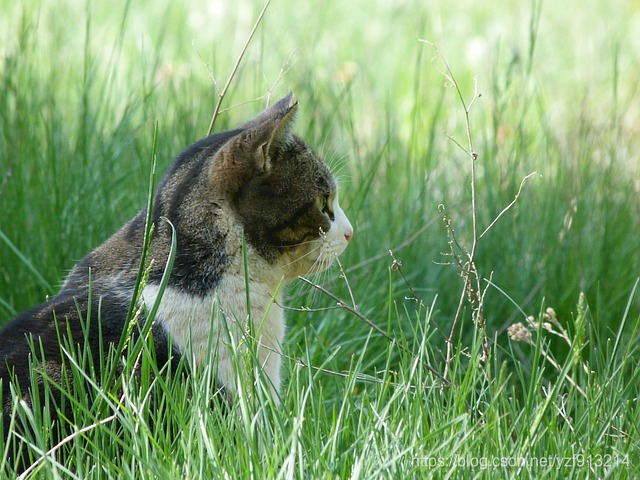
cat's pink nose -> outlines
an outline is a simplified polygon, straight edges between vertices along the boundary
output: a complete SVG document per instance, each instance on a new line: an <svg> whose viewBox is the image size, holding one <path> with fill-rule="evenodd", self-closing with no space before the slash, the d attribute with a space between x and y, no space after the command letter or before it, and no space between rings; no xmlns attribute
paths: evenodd
<svg viewBox="0 0 640 480"><path fill-rule="evenodd" d="M352 238L353 236L353 230L354 229L350 228L345 232L344 236L348 243Z"/></svg>

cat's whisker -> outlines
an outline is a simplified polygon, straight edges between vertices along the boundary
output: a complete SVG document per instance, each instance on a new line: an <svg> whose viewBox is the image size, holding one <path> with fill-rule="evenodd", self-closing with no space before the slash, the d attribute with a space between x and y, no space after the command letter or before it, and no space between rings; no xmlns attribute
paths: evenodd
<svg viewBox="0 0 640 480"><path fill-rule="evenodd" d="M337 174L339 175L335 175L336 182L337 184L342 186L352 181L352 179L350 175L344 174Z"/></svg>
<svg viewBox="0 0 640 480"><path fill-rule="evenodd" d="M320 274L320 283L324 283L328 277L329 273L328 272L334 261L334 256L337 257L336 253L327 255L327 250L330 250L330 246L325 243L322 250L317 259L312 266L307 272L307 274L314 275Z"/></svg>
<svg viewBox="0 0 640 480"><path fill-rule="evenodd" d="M324 159L326 163L334 174L340 171L347 163L349 158L349 154L338 155L334 148L326 149L324 143L320 150Z"/></svg>
<svg viewBox="0 0 640 480"><path fill-rule="evenodd" d="M327 258L325 255L321 255L317 261L307 273L305 276L309 275L315 277L315 283L323 286L328 278L329 267L330 268L333 261L331 258ZM311 302L312 304L317 301L320 294L318 290L313 289L311 293ZM314 267L319 264L317 271L313 272Z"/></svg>
<svg viewBox="0 0 640 480"><path fill-rule="evenodd" d="M278 248L292 248L312 243L319 241L316 237L315 239L304 241L297 243L285 245L280 245L274 247Z"/></svg>
<svg viewBox="0 0 640 480"><path fill-rule="evenodd" d="M335 177L340 177L340 172L348 165L349 155L345 154L335 159L328 162L331 170Z"/></svg>
<svg viewBox="0 0 640 480"><path fill-rule="evenodd" d="M315 275L323 270L323 263L320 257L320 255L307 271L305 274L310 276Z"/></svg>
<svg viewBox="0 0 640 480"><path fill-rule="evenodd" d="M316 296L319 292L315 289L312 289L306 293L309 295L310 299L310 304L313 305L317 300ZM306 278L311 277L313 278L315 274L311 273L312 267L303 275L301 276Z"/></svg>
<svg viewBox="0 0 640 480"><path fill-rule="evenodd" d="M326 247L326 244L323 243L318 247L322 249L321 250L318 256L314 262L305 274L306 275L304 276L313 274L322 271L322 264L324 260L324 255ZM314 270L318 264L321 267L318 269L314 272Z"/></svg>
<svg viewBox="0 0 640 480"><path fill-rule="evenodd" d="M305 254L298 257L289 262L282 265L283 267L287 267L301 260L323 247L323 245L319 245L309 251Z"/></svg>

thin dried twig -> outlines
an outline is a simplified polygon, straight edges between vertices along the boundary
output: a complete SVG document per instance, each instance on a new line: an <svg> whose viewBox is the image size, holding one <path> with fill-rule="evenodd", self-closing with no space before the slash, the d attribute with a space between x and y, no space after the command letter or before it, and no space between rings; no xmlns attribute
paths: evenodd
<svg viewBox="0 0 640 480"><path fill-rule="evenodd" d="M341 274L340 276L343 278L347 287L351 301L352 306L357 309L357 305L349 282L345 271L341 262L339 258L336 258L336 261L339 267Z"/></svg>
<svg viewBox="0 0 640 480"><path fill-rule="evenodd" d="M393 260L391 267L391 271L397 271L401 276L405 284L410 292L412 296L411 300L413 300L420 305L422 305L422 300L418 296L412 287L409 283L402 269L402 263L395 256L392 250L389 250L389 254Z"/></svg>
<svg viewBox="0 0 640 480"><path fill-rule="evenodd" d="M495 218L485 229L478 238L478 240L482 238L494 225L501 217L505 213L516 203L521 193L523 187L527 179L528 179L537 173L534 171L525 176L522 180L519 187L518 191L515 196L513 200L499 213Z"/></svg>
<svg viewBox="0 0 640 480"><path fill-rule="evenodd" d="M394 254L392 250L388 250L392 260L391 270L400 274L406 286L411 294L411 298L406 296L405 299L415 301L420 307L424 306L424 302L422 300L417 294L413 288L410 284L403 271L403 267L402 262L397 259ZM447 334L434 319L430 319L430 323L446 340ZM441 351L438 352L442 355Z"/></svg>
<svg viewBox="0 0 640 480"><path fill-rule="evenodd" d="M407 247L417 240L428 228L432 226L435 221L441 217L435 216L426 223L404 241L391 249L393 251L398 251ZM387 256L389 252L385 252L371 257L344 269L344 273L348 274L358 270ZM330 284L342 277L342 273L341 273L330 278L323 282L324 285ZM303 296L306 292L306 291L291 297L292 298L297 298Z"/></svg>
<svg viewBox="0 0 640 480"><path fill-rule="evenodd" d="M252 39L266 12L271 0L266 0L266 1L249 35L234 65L225 85L221 92L219 89L217 83L214 78L214 84L218 93L218 98L208 130L207 135L210 135L213 130L214 124L219 114L222 102L238 69L242 59Z"/></svg>
<svg viewBox="0 0 640 480"><path fill-rule="evenodd" d="M403 249L410 245L432 225L440 216L434 216L418 230L401 243L391 249L391 251L398 251ZM345 269L345 273L350 273L385 257L389 254L385 252L362 261ZM330 280L335 280L339 277L336 277Z"/></svg>
<svg viewBox="0 0 640 480"><path fill-rule="evenodd" d="M355 378L357 381L380 384L390 385L396 387L405 387L412 390L416 390L416 385L406 385L393 382L388 382L382 379L369 375L359 374L355 374ZM327 374L344 378L348 378L351 374L350 372L339 372L312 365L305 363L300 357L294 362L300 367L318 371ZM292 358L283 355L283 357L292 360Z"/></svg>
<svg viewBox="0 0 640 480"><path fill-rule="evenodd" d="M476 249L479 238L477 232L476 181L476 162L479 156L474 150L471 131L470 110L475 101L482 96L478 91L477 79L474 77L474 94L468 105L465 99L452 71L433 43L424 42L430 44L446 69L440 71L454 88L457 94L464 111L467 148L450 135L446 136L463 150L470 159L471 171L471 179L470 183L471 193L472 243L470 253L460 246L454 235L450 220L443 216L448 231L451 255L456 261L461 269L461 276L465 279L447 343L447 353L444 376L447 376L449 367L453 359L453 339L460 317L465 298L470 302L477 325L482 335L483 351L482 359L487 362L489 354L488 343L486 336L483 308L484 295L480 293L480 276L474 262ZM455 244L465 257L455 253L453 246ZM473 286L472 278L476 280Z"/></svg>
<svg viewBox="0 0 640 480"><path fill-rule="evenodd" d="M481 95L478 91L478 82L474 77L474 90L472 99L467 103L453 72L434 44L421 39L435 50L437 60L445 67L434 65L446 79L448 84L454 88L464 112L464 119L466 138L466 147L451 135L445 133L448 138L469 157L471 177L470 181L472 237L470 251L462 247L456 237L451 221L446 215L442 215L448 233L450 253L444 255L452 257L452 261L448 263L454 265L460 269L460 274L463 280L463 286L447 341L447 353L444 376L447 377L450 365L453 360L453 339L461 317L466 300L471 308L473 319L481 337L482 345L482 352L481 361L487 362L489 358L489 344L486 332L486 323L483 309L487 288L482 289L481 276L475 264L475 256L479 241L514 204L518 200L525 182L536 172L528 174L522 181L515 197L479 235L478 233L477 216L476 165L479 155L474 149L470 117L470 111L475 102Z"/></svg>
<svg viewBox="0 0 640 480"><path fill-rule="evenodd" d="M415 358L415 354L407 347L392 337L370 320L355 307L352 306L321 286L311 281L304 277L300 276L298 278L336 302L336 305L348 311L357 317L375 331L380 334L390 342L391 344L408 353ZM422 365L442 381L444 386L450 386L451 382L431 366L422 361Z"/></svg>

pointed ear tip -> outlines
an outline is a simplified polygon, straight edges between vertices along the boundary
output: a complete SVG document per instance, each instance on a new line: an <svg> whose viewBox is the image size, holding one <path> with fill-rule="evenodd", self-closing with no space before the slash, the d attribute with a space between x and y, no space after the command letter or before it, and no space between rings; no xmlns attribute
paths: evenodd
<svg viewBox="0 0 640 480"><path fill-rule="evenodd" d="M285 97L287 101L288 107L289 109L296 107L298 104L298 102L293 93L293 92L290 91L286 97Z"/></svg>

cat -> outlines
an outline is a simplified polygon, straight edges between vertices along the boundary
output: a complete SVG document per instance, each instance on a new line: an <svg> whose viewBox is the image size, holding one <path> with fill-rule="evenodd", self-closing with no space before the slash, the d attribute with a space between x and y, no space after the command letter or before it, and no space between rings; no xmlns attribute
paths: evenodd
<svg viewBox="0 0 640 480"><path fill-rule="evenodd" d="M160 283L170 252L173 225L175 229L176 249L173 267L152 328L157 363L168 362L169 356L191 354L190 365L196 366L213 339L221 340L217 346L217 373L219 385L232 399L236 389L228 333L240 340L250 317L257 337L258 358L269 381L276 403L280 393L281 348L285 332L281 286L298 276L323 271L344 250L354 234L352 226L338 203L338 186L327 165L299 138L291 133L298 104L291 93L237 129L209 136L188 147L172 164L155 192L152 215L155 230L149 244L149 277L140 297L149 311L160 295ZM144 240L146 212L145 208L104 243L91 252L72 269L56 297L19 315L0 332L0 378L2 382L4 430L8 428L11 410L10 378L21 386L22 399L31 404L30 375L41 375L30 371L28 336L45 357L42 363L50 380L60 382L63 372L58 333L80 345L87 337L95 366L100 364L98 355L120 340L134 292ZM242 237L246 239L251 313L248 317ZM144 325L144 310L138 321ZM90 329L86 337L82 328Z"/></svg>

